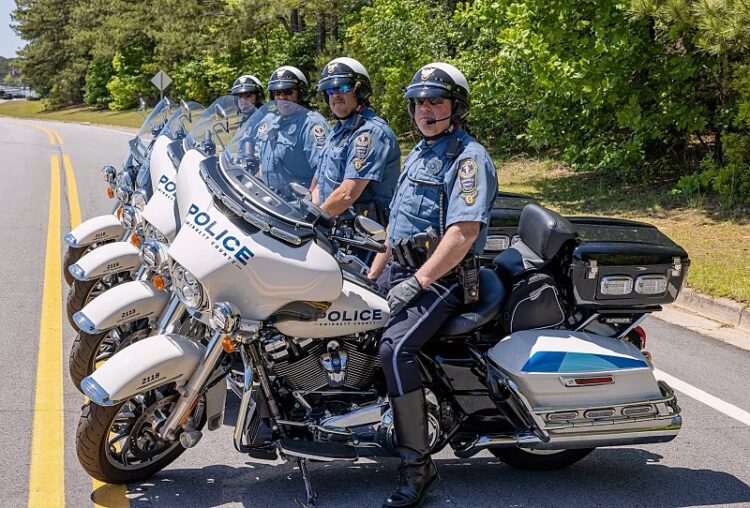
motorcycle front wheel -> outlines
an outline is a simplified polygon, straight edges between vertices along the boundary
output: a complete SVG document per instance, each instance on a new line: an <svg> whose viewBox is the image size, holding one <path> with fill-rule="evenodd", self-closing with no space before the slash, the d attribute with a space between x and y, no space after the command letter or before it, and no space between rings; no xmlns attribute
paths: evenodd
<svg viewBox="0 0 750 508"><path fill-rule="evenodd" d="M81 382L84 378L90 375L102 364L117 352L131 344L148 336L151 330L147 319L141 319L136 322L117 327L98 334L89 334L79 331L74 340L69 356L69 374L72 381L79 391Z"/></svg>
<svg viewBox="0 0 750 508"><path fill-rule="evenodd" d="M80 464L90 476L105 483L123 484L145 480L170 464L185 451L179 440L164 441L157 436L179 397L172 383L167 389L163 387L140 394L122 403L108 407L96 405L90 402L83 407L76 434L76 449ZM205 423L204 403L199 402L190 418L193 429L200 430Z"/></svg>
<svg viewBox="0 0 750 508"><path fill-rule="evenodd" d="M516 469L527 470L545 471L565 468L582 459L592 452L595 448L560 450L540 450L521 448L497 448L489 450L493 455L508 465Z"/></svg>
<svg viewBox="0 0 750 508"><path fill-rule="evenodd" d="M73 319L73 315L77 312L81 310L92 300L105 291L117 285L133 279L128 271L120 273L106 276L88 281L80 281L74 279L69 288L66 301L66 311L69 322L74 329L78 329Z"/></svg>

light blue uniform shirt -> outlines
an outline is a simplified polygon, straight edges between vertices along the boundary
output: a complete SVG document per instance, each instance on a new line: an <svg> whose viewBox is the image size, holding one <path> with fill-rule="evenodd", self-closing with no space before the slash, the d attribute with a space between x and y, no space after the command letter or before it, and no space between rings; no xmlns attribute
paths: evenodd
<svg viewBox="0 0 750 508"><path fill-rule="evenodd" d="M330 129L324 118L317 112L306 110L298 110L287 116L274 112L267 115L258 123L254 130L256 156L258 157L263 181L285 199L294 199L298 198L289 187L290 182L296 182L308 188L317 169L320 153Z"/></svg>
<svg viewBox="0 0 750 508"><path fill-rule="evenodd" d="M388 210L398 178L400 158L400 147L393 132L386 122L382 119L370 108L365 108L361 113L356 114L342 122L338 121L327 139L320 156L316 178L319 185L320 200L322 204L345 179L365 179L370 181L362 194L354 204L376 202L382 211Z"/></svg>
<svg viewBox="0 0 750 508"><path fill-rule="evenodd" d="M483 251L486 241L491 209L497 196L498 184L495 166L485 148L464 130L459 128L454 133L441 137L430 145L423 139L408 155L404 163L404 169L399 178L397 191L390 205L389 241L391 245L425 231L431 226L438 234L442 234L441 225L446 229L456 222L481 222L483 225L473 249L478 255Z"/></svg>

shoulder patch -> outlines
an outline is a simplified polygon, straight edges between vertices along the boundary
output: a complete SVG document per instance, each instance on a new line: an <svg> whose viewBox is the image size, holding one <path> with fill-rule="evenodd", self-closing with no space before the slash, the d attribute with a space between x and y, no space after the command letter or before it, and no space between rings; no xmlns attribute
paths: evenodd
<svg viewBox="0 0 750 508"><path fill-rule="evenodd" d="M369 132L363 132L355 138L355 150L353 163L356 170L360 170L363 166L365 160L371 149L371 136Z"/></svg>
<svg viewBox="0 0 750 508"><path fill-rule="evenodd" d="M326 136L326 131L322 124L314 124L312 128L312 133L316 140L317 147L321 147L324 145Z"/></svg>
<svg viewBox="0 0 750 508"><path fill-rule="evenodd" d="M260 136L265 136L263 135L267 134L268 128L268 124L267 122L263 122L258 126L258 130L257 131Z"/></svg>
<svg viewBox="0 0 750 508"><path fill-rule="evenodd" d="M459 163L457 176L461 197L467 205L471 206L476 202L476 198L478 194L478 177L477 179L478 166L475 160L471 159L464 159Z"/></svg>

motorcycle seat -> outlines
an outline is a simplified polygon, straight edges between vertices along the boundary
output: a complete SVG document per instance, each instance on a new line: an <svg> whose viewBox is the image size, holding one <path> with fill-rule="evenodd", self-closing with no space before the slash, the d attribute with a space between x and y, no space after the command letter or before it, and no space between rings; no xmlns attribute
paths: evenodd
<svg viewBox="0 0 750 508"><path fill-rule="evenodd" d="M495 318L502 308L507 292L504 284L495 271L489 268L483 267L479 273L479 298L467 311L450 317L443 326L441 335L450 336L465 335Z"/></svg>
<svg viewBox="0 0 750 508"><path fill-rule="evenodd" d="M519 221L518 232L519 240L496 256L493 263L505 277L514 278L528 271L541 268L555 256L565 243L573 239L577 236L571 223L560 215L535 203L524 205Z"/></svg>

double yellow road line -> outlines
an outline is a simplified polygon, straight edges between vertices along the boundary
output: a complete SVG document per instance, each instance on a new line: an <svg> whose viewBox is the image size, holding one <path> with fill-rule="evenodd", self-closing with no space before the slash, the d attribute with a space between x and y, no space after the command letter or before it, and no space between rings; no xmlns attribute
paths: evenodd
<svg viewBox="0 0 750 508"><path fill-rule="evenodd" d="M50 144L58 147L60 154L52 154L50 164L51 178L47 238L37 367L28 505L30 507L63 507L65 502L64 443L63 344L62 336L61 209L61 158L65 179L71 230L81 222L81 214L75 175L71 160L67 154L62 154L62 137L54 130L43 126L33 125L47 134ZM105 485L93 479L92 499L94 506L129 507L125 486Z"/></svg>

